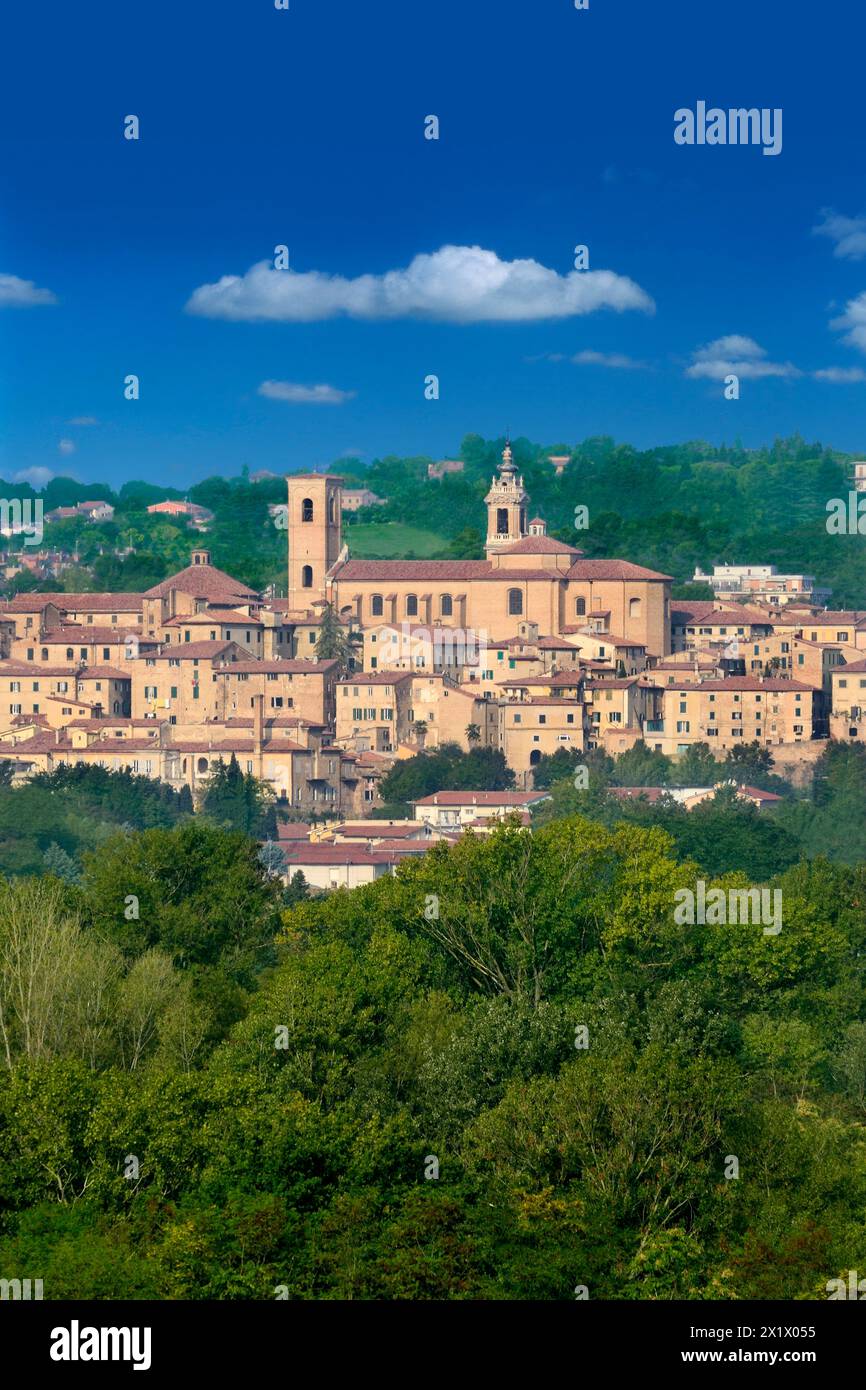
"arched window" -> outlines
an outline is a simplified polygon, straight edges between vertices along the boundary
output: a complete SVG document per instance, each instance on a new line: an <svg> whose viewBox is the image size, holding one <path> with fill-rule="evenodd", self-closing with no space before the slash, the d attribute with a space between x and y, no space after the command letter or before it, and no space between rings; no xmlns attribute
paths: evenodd
<svg viewBox="0 0 866 1390"><path fill-rule="evenodd" d="M634 619L639 619L641 616L641 602L640 598L631 598L629 601L629 618Z"/></svg>
<svg viewBox="0 0 866 1390"><path fill-rule="evenodd" d="M41 658L44 662L48 660L48 649L44 647L41 650Z"/></svg>
<svg viewBox="0 0 866 1390"><path fill-rule="evenodd" d="M586 602L584 598L578 597L575 601L575 612L578 617L586 615Z"/></svg>
<svg viewBox="0 0 866 1390"><path fill-rule="evenodd" d="M329 494L328 506L329 522L333 525L336 521L336 498L334 493Z"/></svg>
<svg viewBox="0 0 866 1390"><path fill-rule="evenodd" d="M529 762L530 766L535 766L539 763L541 756L541 752L539 749L531 750Z"/></svg>
<svg viewBox="0 0 866 1390"><path fill-rule="evenodd" d="M305 565L302 569L301 583L303 588L308 589L313 587L313 571L311 566Z"/></svg>
<svg viewBox="0 0 866 1390"><path fill-rule="evenodd" d="M371 612L372 616L383 616L383 597L379 594L375 594L371 596Z"/></svg>
<svg viewBox="0 0 866 1390"><path fill-rule="evenodd" d="M66 649L66 659L71 661L74 657L74 651L71 647Z"/></svg>
<svg viewBox="0 0 866 1390"><path fill-rule="evenodd" d="M301 519L303 523L313 522L314 516L313 500L305 497L302 501L302 512Z"/></svg>
<svg viewBox="0 0 866 1390"><path fill-rule="evenodd" d="M208 762L206 757L200 757L197 762L197 769L200 774L208 770Z"/></svg>
<svg viewBox="0 0 866 1390"><path fill-rule="evenodd" d="M509 530L508 510L505 508L498 508L496 515L496 533L499 535L507 534Z"/></svg>
<svg viewBox="0 0 866 1390"><path fill-rule="evenodd" d="M405 609L407 617L417 616L418 612L418 600L416 595L412 594L408 594L406 597L406 604Z"/></svg>
<svg viewBox="0 0 866 1390"><path fill-rule="evenodd" d="M453 606L451 594L442 594L440 601L440 613L443 617L452 615L453 611Z"/></svg>
<svg viewBox="0 0 866 1390"><path fill-rule="evenodd" d="M523 611L523 595L521 590L516 588L508 589L508 613L511 615L522 615Z"/></svg>

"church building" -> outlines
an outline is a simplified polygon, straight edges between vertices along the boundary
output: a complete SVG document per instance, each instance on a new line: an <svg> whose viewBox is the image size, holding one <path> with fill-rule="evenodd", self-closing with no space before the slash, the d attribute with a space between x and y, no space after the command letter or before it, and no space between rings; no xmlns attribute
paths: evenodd
<svg viewBox="0 0 866 1390"><path fill-rule="evenodd" d="M516 635L519 622L537 622L539 631L552 637L590 627L643 645L651 656L664 656L670 652L670 577L624 560L586 559L580 549L548 536L541 517L527 522L529 499L515 464L508 444L487 496L487 534L484 560L353 560L341 538L341 478L328 474L295 475L288 478L289 610L304 610L329 601L342 616L353 618L364 628L385 623L436 624L486 633L491 642Z"/></svg>

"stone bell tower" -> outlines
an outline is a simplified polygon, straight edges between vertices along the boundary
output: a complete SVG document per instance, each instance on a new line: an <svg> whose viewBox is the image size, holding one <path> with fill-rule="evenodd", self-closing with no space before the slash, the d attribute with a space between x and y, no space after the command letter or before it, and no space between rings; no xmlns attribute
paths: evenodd
<svg viewBox="0 0 866 1390"><path fill-rule="evenodd" d="M288 477L288 507L287 520L288 542L288 605L290 609L303 610L326 598L325 575L339 556L341 545L341 477L328 474L296 474Z"/></svg>
<svg viewBox="0 0 866 1390"><path fill-rule="evenodd" d="M510 442L506 442L498 472L485 499L488 511L488 524L485 551L488 557L527 536L526 508L529 498L524 488L522 476L518 476L513 459Z"/></svg>

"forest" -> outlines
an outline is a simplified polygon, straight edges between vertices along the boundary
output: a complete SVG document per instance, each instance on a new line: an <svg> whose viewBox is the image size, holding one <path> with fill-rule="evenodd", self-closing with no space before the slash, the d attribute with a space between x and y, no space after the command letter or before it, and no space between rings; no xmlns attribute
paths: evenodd
<svg viewBox="0 0 866 1390"><path fill-rule="evenodd" d="M258 840L230 823L250 794L228 788L210 816L141 800L137 820L102 833L73 876L24 872L0 882L0 1268L42 1276L46 1298L572 1300L578 1287L594 1299L824 1299L827 1281L866 1265L866 998L864 994L866 872L862 856L763 846L763 864L712 864L718 836L749 842L732 818L749 812L719 804L712 833L686 840L640 808L584 816L565 806L531 830L507 823L486 838L467 833L365 888L291 900L260 858ZM771 938L757 926L675 926L673 895L700 875L727 889L761 881L782 892L783 930ZM864 763L831 754L801 815L847 818L864 798ZM113 788L66 790L90 798L91 814L107 827Z"/></svg>

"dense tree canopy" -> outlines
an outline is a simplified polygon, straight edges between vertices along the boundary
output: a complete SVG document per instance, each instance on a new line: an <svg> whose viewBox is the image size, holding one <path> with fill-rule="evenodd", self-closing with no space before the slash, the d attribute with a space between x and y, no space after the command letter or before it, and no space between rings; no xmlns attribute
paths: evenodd
<svg viewBox="0 0 866 1390"><path fill-rule="evenodd" d="M0 888L0 1264L41 1271L47 1298L157 1298L572 1299L578 1283L595 1299L824 1298L826 1281L866 1264L864 1121L866 1102L866 870L819 859L767 876L783 898L783 931L768 937L758 925L680 926L673 919L674 894L703 871L680 854L663 828L569 817L530 832L514 824L431 851L368 887L284 905L251 840L201 821L122 835L88 858L82 884L26 878ZM238 982L233 1018L196 971ZM725 873L721 885L745 886L748 875ZM130 893L138 899L139 919L123 916Z"/></svg>

